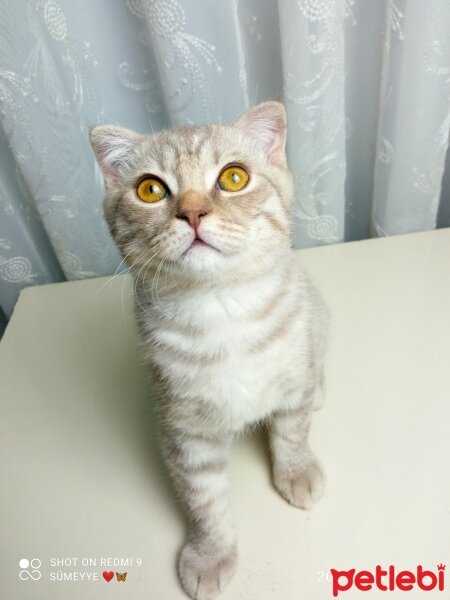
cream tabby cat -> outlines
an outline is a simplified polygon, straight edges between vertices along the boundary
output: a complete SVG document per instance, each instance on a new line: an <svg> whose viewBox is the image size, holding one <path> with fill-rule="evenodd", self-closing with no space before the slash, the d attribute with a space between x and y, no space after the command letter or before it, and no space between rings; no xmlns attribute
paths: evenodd
<svg viewBox="0 0 450 600"><path fill-rule="evenodd" d="M236 435L255 423L269 421L274 485L289 503L308 510L323 492L322 468L307 443L313 405L319 403L327 319L324 305L291 249L293 187L285 156L286 117L282 104L268 101L253 108L231 124L181 128L144 136L115 126L94 127L90 138L106 181L105 215L114 238L134 277L137 318L147 358L154 368L162 390L159 402L162 448L172 479L188 519L189 533L178 562L180 579L188 595L199 600L214 598L232 578L237 562L236 533L228 501L226 467L230 446Z"/></svg>

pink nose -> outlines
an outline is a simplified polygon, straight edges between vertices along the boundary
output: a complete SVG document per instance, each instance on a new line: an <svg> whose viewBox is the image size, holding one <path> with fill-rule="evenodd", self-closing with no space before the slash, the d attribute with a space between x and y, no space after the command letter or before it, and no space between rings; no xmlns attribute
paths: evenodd
<svg viewBox="0 0 450 600"><path fill-rule="evenodd" d="M201 217L206 216L210 211L205 208L201 208L197 209L192 209L182 210L177 213L177 218L183 219L188 221L191 227L196 231L200 224Z"/></svg>

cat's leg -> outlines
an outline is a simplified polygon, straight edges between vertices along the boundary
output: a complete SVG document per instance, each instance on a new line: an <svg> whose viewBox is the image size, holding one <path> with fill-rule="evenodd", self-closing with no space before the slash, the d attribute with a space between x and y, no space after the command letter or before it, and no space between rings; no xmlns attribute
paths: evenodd
<svg viewBox="0 0 450 600"><path fill-rule="evenodd" d="M270 438L271 444L274 484L282 497L292 504L300 508L309 509L321 498L324 488L324 475L319 462L309 447L308 440L314 398L316 393L315 386L304 394L301 404L296 408L279 411L273 414L270 425Z"/></svg>
<svg viewBox="0 0 450 600"><path fill-rule="evenodd" d="M192 598L203 600L215 598L231 579L235 571L237 560L236 535L234 522L230 512L227 490L228 486L226 470L231 442L231 437L199 435L186 432L180 433L166 430L162 436L162 447L174 486L181 501L187 517L189 530L187 540L180 553L178 564L179 575L184 589Z"/></svg>

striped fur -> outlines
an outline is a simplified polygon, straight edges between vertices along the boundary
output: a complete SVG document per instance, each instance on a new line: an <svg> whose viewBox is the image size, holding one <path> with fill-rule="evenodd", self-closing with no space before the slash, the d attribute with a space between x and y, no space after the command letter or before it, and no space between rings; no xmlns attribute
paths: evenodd
<svg viewBox="0 0 450 600"><path fill-rule="evenodd" d="M283 497L296 506L308 509L323 491L323 475L307 441L313 405L319 402L327 321L325 306L291 249L292 181L285 159L285 113L281 103L267 102L254 108L230 125L183 128L145 136L114 127L96 127L90 137L106 180L105 215L112 234L134 278L137 320L147 361L153 365L161 390L158 403L161 420L161 447L177 494L188 517L189 533L179 559L179 576L188 595L201 600L215 597L234 574L237 558L235 530L228 500L226 468L231 442L236 435L259 422L269 421L274 483ZM136 182L145 174L156 175L166 183L172 195L155 205L143 204L135 194ZM248 185L240 192L224 192L215 185L222 168L229 163L241 163L251 175ZM202 217L198 231L209 246L191 246L196 234L187 221L176 217L181 203L206 207L211 212Z"/></svg>

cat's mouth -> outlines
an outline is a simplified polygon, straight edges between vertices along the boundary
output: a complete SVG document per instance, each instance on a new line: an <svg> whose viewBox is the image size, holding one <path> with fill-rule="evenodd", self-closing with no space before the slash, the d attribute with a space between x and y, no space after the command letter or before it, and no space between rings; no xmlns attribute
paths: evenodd
<svg viewBox="0 0 450 600"><path fill-rule="evenodd" d="M207 242L197 234L186 251L187 252L193 248L199 248L203 247L212 249L218 251L218 249L211 244Z"/></svg>
<svg viewBox="0 0 450 600"><path fill-rule="evenodd" d="M208 246L208 245L205 241L198 237L196 237L191 244L191 247L200 246Z"/></svg>

